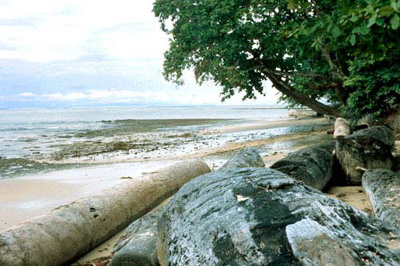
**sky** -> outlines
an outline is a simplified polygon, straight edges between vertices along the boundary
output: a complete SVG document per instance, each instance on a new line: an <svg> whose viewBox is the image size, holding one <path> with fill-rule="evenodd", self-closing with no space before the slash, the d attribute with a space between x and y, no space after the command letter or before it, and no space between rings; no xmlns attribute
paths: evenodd
<svg viewBox="0 0 400 266"><path fill-rule="evenodd" d="M157 19L151 11L153 0L0 0L0 108L71 107L124 105L180 105L221 104L220 88L210 82L200 86L195 83L193 75L189 70L185 75L185 85L179 87L164 80L162 73L163 54L168 48L168 36L161 30ZM268 88L265 97L261 96L255 101L247 101L243 104L275 104L278 97L276 90ZM223 103L229 105L242 104L240 95Z"/></svg>

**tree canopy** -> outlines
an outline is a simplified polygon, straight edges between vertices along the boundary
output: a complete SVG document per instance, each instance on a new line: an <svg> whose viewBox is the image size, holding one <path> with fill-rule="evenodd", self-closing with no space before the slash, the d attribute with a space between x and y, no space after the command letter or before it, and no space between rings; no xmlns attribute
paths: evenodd
<svg viewBox="0 0 400 266"><path fill-rule="evenodd" d="M168 80L180 83L184 69L193 69L199 84L209 79L222 86L222 98L227 99L239 91L245 92L244 99L255 98L257 93L264 94L263 81L270 80L275 88L283 94L282 99L292 104L305 105L320 113L336 116L341 114L356 119L371 113L381 117L397 111L400 101L399 72L400 56L400 0L325 0L319 1L309 0L156 0L154 4L154 13L159 18L163 30L170 35L170 49L165 53L164 74ZM326 98L330 104L322 104L319 99Z"/></svg>

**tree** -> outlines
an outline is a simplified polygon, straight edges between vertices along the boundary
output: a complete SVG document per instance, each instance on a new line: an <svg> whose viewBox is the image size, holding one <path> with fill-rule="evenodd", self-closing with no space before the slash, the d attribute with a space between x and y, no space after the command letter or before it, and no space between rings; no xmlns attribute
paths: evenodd
<svg viewBox="0 0 400 266"><path fill-rule="evenodd" d="M397 108L399 104L399 75L395 72L398 64L400 45L398 35L400 1L358 0L317 1L307 0L157 0L154 4L154 13L160 20L163 30L171 36L169 50L165 53L164 74L168 80L181 83L183 69L193 69L199 84L210 79L222 86L223 99L229 98L238 91L245 91L244 99L254 98L257 92L263 94L263 81L270 80L275 88L283 94L283 100L293 103L307 106L320 113L334 116L351 112L359 117L368 112L386 113ZM370 102L370 108L362 108L367 96L380 91L381 97ZM382 106L388 107L384 95L390 94L390 107L383 111ZM382 90L382 83L377 81L381 75L387 76ZM321 97L327 99L331 104L327 105L320 102ZM377 66L380 73L373 72ZM367 80L369 84L362 84Z"/></svg>

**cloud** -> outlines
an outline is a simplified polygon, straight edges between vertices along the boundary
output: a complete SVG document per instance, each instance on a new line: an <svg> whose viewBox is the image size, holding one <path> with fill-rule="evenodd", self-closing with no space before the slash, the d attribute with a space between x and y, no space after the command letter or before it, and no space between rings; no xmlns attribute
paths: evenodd
<svg viewBox="0 0 400 266"><path fill-rule="evenodd" d="M24 97L28 98L31 97L35 97L36 95L36 94L29 92L22 92L24 93L20 93L16 96L20 97Z"/></svg>
<svg viewBox="0 0 400 266"><path fill-rule="evenodd" d="M154 56L162 57L162 52L168 47L167 38L160 30L156 19L151 12L153 0L132 1L128 0L98 1L92 0L60 0L56 1L46 0L13 0L0 4L0 35L2 39L1 44L13 47L13 50L0 48L0 59L23 60L33 62L45 62L77 60L94 52L116 59L123 60L131 58Z"/></svg>
<svg viewBox="0 0 400 266"><path fill-rule="evenodd" d="M185 75L185 85L178 89L172 84L165 81L161 75L163 54L168 47L168 37L160 29L160 25L151 10L154 0L115 0L111 1L101 0L0 0L0 59L2 63L0 70L0 103L9 106L22 102L27 105L47 107L53 104L113 104L117 103L138 104L220 104L220 88L209 83L201 87L196 85L192 75ZM273 103L278 96L269 93L267 97L260 97L259 104ZM241 104L241 94L226 102L233 104ZM119 89L108 89L113 87Z"/></svg>
<svg viewBox="0 0 400 266"><path fill-rule="evenodd" d="M84 92L61 93L57 93L36 95L36 100L45 100L65 102L70 102L85 101L95 103L107 103L111 104L116 103L132 103L134 104L145 103L180 104L199 104L216 103L214 102L210 102L210 97L206 95L199 97L195 95L191 95L181 91L176 90L166 91L151 91L149 90L141 91L123 90L113 89L107 90L91 90Z"/></svg>
<svg viewBox="0 0 400 266"><path fill-rule="evenodd" d="M186 89L166 88L158 91L150 90L145 90L141 91L114 89L96 90L78 91L67 93L58 92L56 93L44 93L40 94L29 92L25 92L5 97L2 99L11 102L50 102L64 104L94 105L99 104L159 104L182 105L221 104L219 94L219 90L213 87L209 87L195 91ZM266 104L274 104L278 96L271 94L266 97L260 99L262 100L243 102L241 99L242 95L238 95L227 101L226 104L247 104L251 103Z"/></svg>

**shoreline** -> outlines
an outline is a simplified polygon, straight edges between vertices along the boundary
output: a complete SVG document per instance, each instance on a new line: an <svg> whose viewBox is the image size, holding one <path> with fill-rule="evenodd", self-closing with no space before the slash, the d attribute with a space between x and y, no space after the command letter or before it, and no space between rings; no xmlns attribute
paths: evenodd
<svg viewBox="0 0 400 266"><path fill-rule="evenodd" d="M41 163L60 164L73 164L86 165L106 164L123 163L138 162L178 160L186 159L201 158L207 156L217 155L229 151L233 151L248 146L257 146L273 142L294 140L303 137L308 134L313 136L317 131L322 135L326 134L326 130L330 125L328 121L324 118L310 118L304 119L284 118L283 121L247 121L233 125L221 126L215 129L200 130L196 135L201 138L205 136L212 136L214 143L202 147L199 143L204 141L195 138L189 141L189 147L185 147L178 138L173 146L175 155L171 155L171 151L170 147L165 148L165 152L155 156L151 153L152 151L134 156L130 154L113 153L103 154L103 158L94 156L90 157L76 157L57 160L47 159L37 160ZM274 132L275 135L269 136L267 135L263 136L257 131L276 129L302 127L300 126L320 127L320 129L312 129L307 131L290 132L281 134ZM259 133L258 139L246 139L239 136L230 136L231 133L242 134L249 132ZM231 139L225 140L220 137L227 134Z"/></svg>
<svg viewBox="0 0 400 266"><path fill-rule="evenodd" d="M168 157L143 159L123 159L117 160L80 162L78 168L53 171L47 173L35 174L0 180L0 207L0 231L6 230L35 216L43 214L52 209L71 202L79 198L90 195L122 183L128 179L133 179L153 172L159 169L183 160L200 159L204 161L214 170L220 167L234 152L245 147L256 147L262 150L261 155L268 168L273 163L285 157L289 153L308 146L316 141L326 141L332 137L325 132L333 126L326 120L322 118L304 119L289 119L282 121L266 122L260 123L259 121L226 126L211 130L202 131L201 134L210 135L237 133L247 133L252 131L290 126L313 125L319 126L309 131L302 131L272 136L265 136L265 138L226 143L221 146L213 147L184 155L172 155ZM328 195L338 198L355 207L368 212L372 209L364 193L360 193L361 187L334 187L327 191ZM78 260L79 263L110 255L114 242L119 238L115 236Z"/></svg>
<svg viewBox="0 0 400 266"><path fill-rule="evenodd" d="M266 158L271 155L274 161L282 158L288 153L303 146L296 144L296 140L312 136L322 136L327 134L323 128L315 131L297 132L290 134L270 137L266 135L264 139L247 140L238 138L238 142L220 143L220 146L199 150L181 155L170 154L169 156L158 158L126 159L118 157L107 161L87 161L77 163L77 167L2 179L0 181L0 214L0 231L5 230L34 216L39 215L59 206L73 201L78 198L92 194L121 183L126 179L132 179L183 160L198 159L204 160L212 169L217 169L228 159L230 155L239 149L249 146L260 147L266 150L261 154ZM235 131L236 133L245 134L252 130L260 130L264 127L271 128L279 126L322 124L323 120L319 118L313 119L298 120L289 118L284 121L266 122L256 121L222 127L219 132ZM268 146L287 142L281 150L270 152ZM209 132L202 132L202 134L212 134Z"/></svg>

